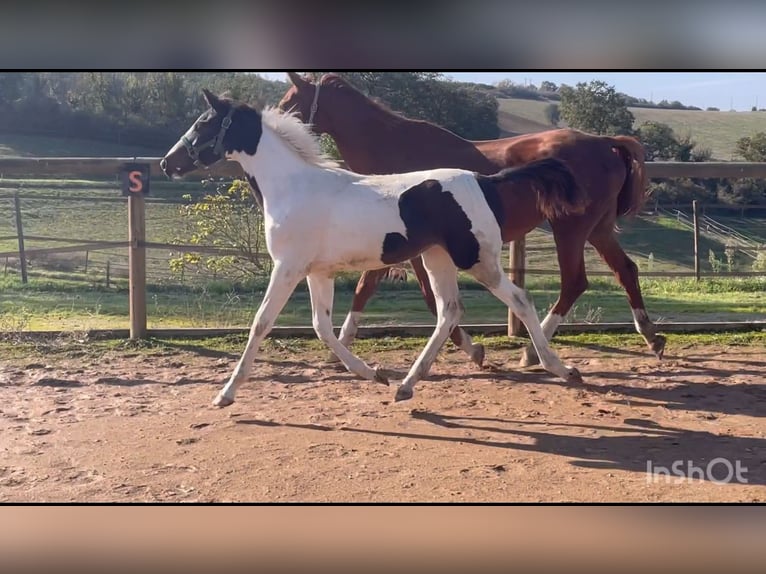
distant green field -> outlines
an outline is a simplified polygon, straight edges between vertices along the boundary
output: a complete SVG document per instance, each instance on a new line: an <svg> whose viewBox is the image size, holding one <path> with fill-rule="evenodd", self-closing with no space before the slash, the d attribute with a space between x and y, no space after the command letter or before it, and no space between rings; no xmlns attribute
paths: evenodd
<svg viewBox="0 0 766 574"><path fill-rule="evenodd" d="M719 112L653 109L649 108L630 108L636 119L636 126L646 121L657 121L670 125L679 136L690 135L701 147L710 148L714 159L729 161L738 159L735 155L735 144L738 139L766 129L766 112ZM0 133L0 157L19 156L106 157L159 156L165 151L143 146L130 146L68 138ZM552 128L543 111L550 102L534 100L499 98L498 122L502 135L528 133Z"/></svg>
<svg viewBox="0 0 766 574"><path fill-rule="evenodd" d="M672 110L645 108L629 108L636 119L635 127L646 121L655 121L668 124L680 136L690 135L701 147L711 149L714 159L728 161L740 159L735 154L735 144L739 138L752 135L758 132L766 132L766 112L743 112ZM549 102L520 99L498 99L501 116L501 125L505 130L522 132L525 124L521 122L513 122L513 116L543 125L548 129L552 128L545 118L544 111Z"/></svg>
<svg viewBox="0 0 766 574"><path fill-rule="evenodd" d="M67 138L32 135L25 135L0 132L0 157L152 157L161 156L164 151L143 146L125 145L73 138Z"/></svg>

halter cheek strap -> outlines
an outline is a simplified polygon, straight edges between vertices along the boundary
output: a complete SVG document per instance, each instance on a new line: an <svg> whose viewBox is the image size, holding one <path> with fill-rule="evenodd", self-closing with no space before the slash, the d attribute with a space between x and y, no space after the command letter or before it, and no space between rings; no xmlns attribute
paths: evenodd
<svg viewBox="0 0 766 574"><path fill-rule="evenodd" d="M192 159L195 166L201 169L208 169L209 167L201 162L199 158L200 153L209 147L213 147L213 152L220 160L223 156L223 140L226 132L231 125L232 121L231 119L235 109L232 107L222 121L220 130L215 137L201 144L194 145L185 134L181 139L181 141L186 149L189 156Z"/></svg>

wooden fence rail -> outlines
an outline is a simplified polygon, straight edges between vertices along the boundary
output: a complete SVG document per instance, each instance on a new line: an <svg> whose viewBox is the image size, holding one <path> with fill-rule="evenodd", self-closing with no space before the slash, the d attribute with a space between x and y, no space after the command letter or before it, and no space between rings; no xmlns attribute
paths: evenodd
<svg viewBox="0 0 766 574"><path fill-rule="evenodd" d="M14 194L0 197L14 197L15 205L17 234L20 250L12 252L0 252L0 257L20 256L22 272L26 276L25 261L27 256L48 253L61 253L89 249L127 246L129 251L131 338L146 337L146 248L153 248L222 253L220 249L201 246L146 242L144 214L146 197L128 197L129 221L129 242L81 241L80 245L29 250L25 249L18 202L18 191ZM0 159L0 183L5 178L39 178L43 176L103 178L114 182L117 189L119 171L126 164L148 164L153 178L164 177L159 167L160 158L145 157L111 158L74 157L70 158L37 158L8 157ZM648 178L749 178L766 179L766 163L736 162L648 162L646 168ZM525 250L523 241L511 245L512 258L509 271L517 284L523 285L525 274L553 273L558 275L558 270L533 270L525 268ZM235 162L220 162L210 170L190 172L184 179L195 180L205 177L233 178L243 176L241 169ZM694 272L644 272L645 276L691 276L762 275L758 272L731 274L723 273L701 274L698 265ZM519 334L520 324L509 314L508 333L514 335ZM593 275L611 275L611 272L592 272ZM116 196L113 201L125 201L124 197ZM36 237L42 240L56 239Z"/></svg>
<svg viewBox="0 0 766 574"><path fill-rule="evenodd" d="M116 180L120 166L126 163L142 163L149 164L153 177L164 177L159 166L160 158L144 157L107 158L75 157L67 158L53 157L30 158L26 157L0 157L0 178L52 176L83 176ZM646 170L649 178L747 178L766 179L766 162L646 162ZM224 161L205 171L197 170L186 174L183 179L191 181L199 178L203 175L217 177L240 177L244 174L236 162Z"/></svg>

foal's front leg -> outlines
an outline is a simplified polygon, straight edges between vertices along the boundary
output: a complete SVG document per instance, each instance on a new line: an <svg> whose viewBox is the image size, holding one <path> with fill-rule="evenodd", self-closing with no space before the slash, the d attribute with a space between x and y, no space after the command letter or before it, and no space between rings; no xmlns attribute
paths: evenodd
<svg viewBox="0 0 766 574"><path fill-rule="evenodd" d="M334 292L334 282L333 277L320 274L310 274L307 278L312 307L312 322L317 335L331 350L346 367L350 371L363 378L388 385L388 379L377 369L373 369L353 353L337 339L333 331L331 318Z"/></svg>
<svg viewBox="0 0 766 574"><path fill-rule="evenodd" d="M274 266L264 298L255 316L244 353L235 368L229 380L212 403L216 406L223 407L231 405L234 401L236 390L243 381L247 379L251 371L253 362L261 342L270 331L277 317L283 308L298 283L305 275L277 261Z"/></svg>

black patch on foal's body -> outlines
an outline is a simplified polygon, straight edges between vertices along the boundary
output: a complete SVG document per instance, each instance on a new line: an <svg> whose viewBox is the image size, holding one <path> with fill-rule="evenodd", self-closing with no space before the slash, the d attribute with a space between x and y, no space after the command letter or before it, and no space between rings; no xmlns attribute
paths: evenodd
<svg viewBox="0 0 766 574"><path fill-rule="evenodd" d="M479 243L472 231L472 223L450 191L443 191L441 183L431 179L414 186L401 194L398 201L400 216L406 228L407 237L397 232L387 234L384 240L381 260L387 264L398 263L415 257L434 244L438 244L445 248L458 268L469 269L479 262Z"/></svg>

